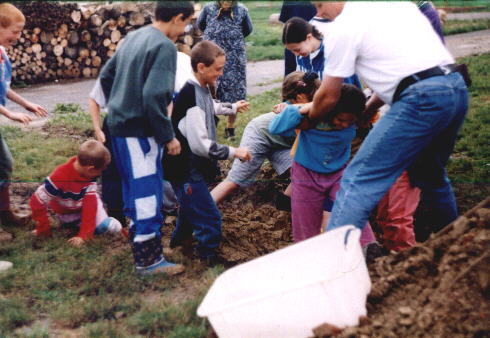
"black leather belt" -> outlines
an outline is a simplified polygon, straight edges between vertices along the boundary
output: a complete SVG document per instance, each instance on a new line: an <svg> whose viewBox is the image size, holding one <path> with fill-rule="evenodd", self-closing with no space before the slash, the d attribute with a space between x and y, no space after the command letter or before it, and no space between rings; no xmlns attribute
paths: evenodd
<svg viewBox="0 0 490 338"><path fill-rule="evenodd" d="M451 64L443 66L438 66L424 70L420 72L408 76L401 80L397 87L393 96L393 103L397 101L401 93L407 88L413 84L417 82L431 77L438 76L447 75L457 71L457 68L455 64Z"/></svg>

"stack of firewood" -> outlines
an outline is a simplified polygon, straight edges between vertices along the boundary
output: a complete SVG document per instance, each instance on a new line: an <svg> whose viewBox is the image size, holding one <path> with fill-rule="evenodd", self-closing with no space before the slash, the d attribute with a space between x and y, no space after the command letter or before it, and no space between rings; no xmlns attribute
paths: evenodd
<svg viewBox="0 0 490 338"><path fill-rule="evenodd" d="M86 77L96 77L102 65L114 54L117 47L127 33L151 22L153 14L153 3L141 4L130 2L124 2L107 5L94 5L82 7L75 3L62 3L47 1L20 1L15 3L22 11L26 17L26 24L22 36L16 45L8 51L13 65L13 79L17 82L32 83L49 81L60 79ZM191 47L196 40L191 36L185 36L182 41ZM194 29L186 35L196 34Z"/></svg>

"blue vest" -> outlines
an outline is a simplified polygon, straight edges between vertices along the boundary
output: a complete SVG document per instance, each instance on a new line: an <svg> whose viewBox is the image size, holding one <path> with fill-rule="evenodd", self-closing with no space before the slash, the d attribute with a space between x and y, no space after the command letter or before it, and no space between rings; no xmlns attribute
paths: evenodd
<svg viewBox="0 0 490 338"><path fill-rule="evenodd" d="M0 53L2 53L2 62L0 62L0 105L5 106L6 104L6 98L8 90L9 90L12 76L12 66L10 62L6 53L0 47Z"/></svg>
<svg viewBox="0 0 490 338"><path fill-rule="evenodd" d="M322 81L323 77L324 69L326 61L324 51L324 45L322 39L318 54L314 58L310 58L310 56L303 57L298 55L296 58L298 69L303 72L313 72L317 74ZM344 83L351 84L357 86L358 88L362 88L359 78L355 74L350 77L344 79Z"/></svg>

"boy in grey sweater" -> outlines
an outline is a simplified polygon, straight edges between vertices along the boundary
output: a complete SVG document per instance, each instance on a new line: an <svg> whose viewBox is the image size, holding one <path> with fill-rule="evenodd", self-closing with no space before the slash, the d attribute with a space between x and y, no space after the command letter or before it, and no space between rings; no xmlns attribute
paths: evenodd
<svg viewBox="0 0 490 338"><path fill-rule="evenodd" d="M164 145L168 154L173 155L180 153L180 143L176 138L166 110L172 98L176 68L176 49L173 42L182 34L194 11L192 3L188 1L160 1L156 7L154 23L129 34L121 47L103 68L100 77L102 88L107 99L108 123L115 160L122 179L124 207L125 215L131 219L130 238L137 272L141 274L150 274L162 272L172 275L183 272L184 266L167 262L163 256L160 229L163 219L160 209L162 202L162 187L163 173L161 162Z"/></svg>

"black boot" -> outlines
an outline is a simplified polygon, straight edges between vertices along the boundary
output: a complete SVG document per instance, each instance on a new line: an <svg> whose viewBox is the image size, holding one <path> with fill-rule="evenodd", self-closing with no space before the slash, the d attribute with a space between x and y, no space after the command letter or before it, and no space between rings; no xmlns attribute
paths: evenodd
<svg viewBox="0 0 490 338"><path fill-rule="evenodd" d="M234 140L235 136L235 128L225 128L225 139L227 139Z"/></svg>

